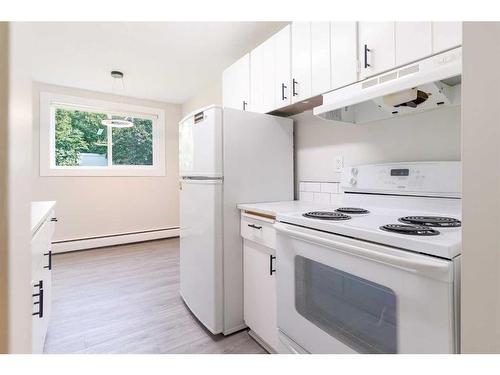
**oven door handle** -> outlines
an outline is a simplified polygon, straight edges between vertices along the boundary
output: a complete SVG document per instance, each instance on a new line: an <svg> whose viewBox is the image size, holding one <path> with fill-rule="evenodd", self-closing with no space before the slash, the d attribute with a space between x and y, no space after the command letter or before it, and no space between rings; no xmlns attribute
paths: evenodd
<svg viewBox="0 0 500 375"><path fill-rule="evenodd" d="M435 259L434 261L420 259L416 259L411 253L405 252L405 256L396 256L344 243L315 236L299 231L290 228L290 226L282 223L276 223L274 226L276 230L283 233L299 239L305 241L329 247L342 252L394 266L415 272L424 272L428 271L439 272L450 272L449 262Z"/></svg>

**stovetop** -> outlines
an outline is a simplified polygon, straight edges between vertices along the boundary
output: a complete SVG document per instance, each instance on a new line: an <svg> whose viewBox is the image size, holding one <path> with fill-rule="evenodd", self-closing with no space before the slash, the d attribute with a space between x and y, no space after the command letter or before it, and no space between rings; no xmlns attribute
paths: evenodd
<svg viewBox="0 0 500 375"><path fill-rule="evenodd" d="M455 208L439 211L434 208L434 204L423 200L422 210L415 210L419 205L409 205L413 209L398 209L393 207L405 207L404 199L400 199L400 205L393 205L389 207L349 206L351 213L338 209L345 206L327 206L311 214L307 211L278 214L277 220L286 223L381 244L449 259L453 258L460 254L461 248L461 231L460 222L459 210ZM339 221L338 215L344 215Z"/></svg>

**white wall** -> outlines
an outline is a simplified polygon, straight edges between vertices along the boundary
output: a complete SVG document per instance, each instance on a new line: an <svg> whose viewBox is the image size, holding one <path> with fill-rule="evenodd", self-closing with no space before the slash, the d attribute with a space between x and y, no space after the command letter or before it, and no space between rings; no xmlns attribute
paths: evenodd
<svg viewBox="0 0 500 375"><path fill-rule="evenodd" d="M344 159L344 166L373 163L407 161L460 160L460 107L449 107L410 116L359 125L330 122L314 117L311 111L304 112L293 117L295 122L296 181L327 181L332 182L339 181L340 177L339 173L334 172L334 156L341 155Z"/></svg>
<svg viewBox="0 0 500 375"><path fill-rule="evenodd" d="M31 277L31 259L30 242L31 238L30 221L31 171L31 143L32 117L30 58L30 50L23 41L26 37L24 28L18 23L9 23L7 28L8 36L8 46L7 50L8 66L7 149L7 217L8 221L7 232L7 277L8 297L7 302L8 324L8 345L7 349L9 353L31 353L32 296ZM0 84L6 83L0 80Z"/></svg>
<svg viewBox="0 0 500 375"><path fill-rule="evenodd" d="M54 240L59 241L175 227L179 226L178 156L178 123L181 117L181 105L122 97L88 91L49 85L36 82L33 86L33 200L57 200L56 212L58 219ZM164 109L166 122L166 177L40 177L39 168L39 91L49 91L69 95L82 96L111 101L123 101L133 104Z"/></svg>
<svg viewBox="0 0 500 375"><path fill-rule="evenodd" d="M7 353L8 344L8 338L7 334L8 322L8 315L7 264L8 238L7 240L8 227L7 223L8 215L7 198L8 200L7 187L7 149L8 145L7 138L7 132L8 116L7 112L8 106L8 86L7 84L9 71L8 70L8 24L5 22L0 22L0 354Z"/></svg>
<svg viewBox="0 0 500 375"><path fill-rule="evenodd" d="M463 228L462 275L462 353L500 353L500 242L499 238L500 220L500 98L499 94L500 80L500 22L465 22L463 32L463 106L462 110L463 122Z"/></svg>
<svg viewBox="0 0 500 375"><path fill-rule="evenodd" d="M209 86L202 89L194 96L182 104L182 115L183 117L200 108L202 108L213 104L218 105L222 105L222 81L218 80L217 82Z"/></svg>

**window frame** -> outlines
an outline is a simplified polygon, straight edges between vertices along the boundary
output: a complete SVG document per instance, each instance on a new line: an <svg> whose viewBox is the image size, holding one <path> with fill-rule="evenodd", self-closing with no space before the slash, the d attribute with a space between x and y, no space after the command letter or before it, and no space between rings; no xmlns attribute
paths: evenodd
<svg viewBox="0 0 500 375"><path fill-rule="evenodd" d="M119 102L107 101L83 97L65 95L48 92L40 92L40 176L162 176L166 176L165 143L165 110L158 108L148 107ZM153 165L112 165L112 146L110 149L112 138L112 128L108 128L108 166L56 166L55 161L55 112L56 108L109 114L119 116L127 116L138 117L152 120L153 138Z"/></svg>

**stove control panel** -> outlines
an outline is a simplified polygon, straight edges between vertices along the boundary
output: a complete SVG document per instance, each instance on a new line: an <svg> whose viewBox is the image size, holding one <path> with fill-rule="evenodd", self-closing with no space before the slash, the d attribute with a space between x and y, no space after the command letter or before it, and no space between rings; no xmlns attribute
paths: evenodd
<svg viewBox="0 0 500 375"><path fill-rule="evenodd" d="M381 164L367 165L345 168L343 170L341 184L344 192L371 193L407 195L414 195L448 197L452 197L456 198L461 196L461 173L460 162L450 161L445 161L441 162L418 162Z"/></svg>

